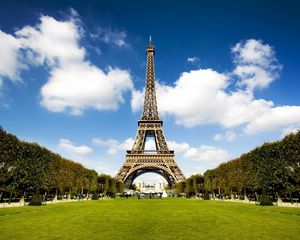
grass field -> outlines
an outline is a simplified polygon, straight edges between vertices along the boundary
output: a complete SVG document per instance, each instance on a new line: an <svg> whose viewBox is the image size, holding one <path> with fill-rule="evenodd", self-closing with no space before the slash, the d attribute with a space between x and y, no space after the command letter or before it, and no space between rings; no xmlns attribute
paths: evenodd
<svg viewBox="0 0 300 240"><path fill-rule="evenodd" d="M248 239L300 239L300 209L276 207L263 207L246 204L214 201L205 201L190 199L149 199L145 200L129 199L113 199L111 200L85 201L70 203L61 203L38 207L25 207L0 209L0 239L31 239L102 239L177 239L237 239L241 240Z"/></svg>

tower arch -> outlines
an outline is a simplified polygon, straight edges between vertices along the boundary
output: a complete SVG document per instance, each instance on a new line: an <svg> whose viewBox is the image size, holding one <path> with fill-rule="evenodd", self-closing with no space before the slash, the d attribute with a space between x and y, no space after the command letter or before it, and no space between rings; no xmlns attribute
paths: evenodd
<svg viewBox="0 0 300 240"><path fill-rule="evenodd" d="M175 183L174 178L170 172L167 169L155 166L149 166L147 167L140 167L134 170L130 173L128 175L126 179L125 178L125 183L127 186L131 186L135 180L136 179L140 176L146 173L154 173L159 175L163 177L167 182L169 186L171 186Z"/></svg>

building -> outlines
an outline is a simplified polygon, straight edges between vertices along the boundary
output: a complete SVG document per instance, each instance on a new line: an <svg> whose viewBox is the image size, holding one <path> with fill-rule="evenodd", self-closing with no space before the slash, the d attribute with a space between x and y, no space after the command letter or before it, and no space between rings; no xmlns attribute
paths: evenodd
<svg viewBox="0 0 300 240"><path fill-rule="evenodd" d="M136 181L135 184L138 190L142 193L161 193L165 192L165 186L166 188L168 184L163 182L158 182L154 184L145 183L144 181Z"/></svg>

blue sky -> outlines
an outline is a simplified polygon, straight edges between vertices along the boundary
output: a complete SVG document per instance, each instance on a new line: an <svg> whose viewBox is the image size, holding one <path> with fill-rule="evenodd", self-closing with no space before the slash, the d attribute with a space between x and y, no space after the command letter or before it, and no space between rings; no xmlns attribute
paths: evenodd
<svg viewBox="0 0 300 240"><path fill-rule="evenodd" d="M187 176L216 166L220 163L238 156L265 142L280 139L287 133L299 129L300 125L299 67L300 43L299 27L300 17L298 13L300 4L296 1L172 1L92 1L6 1L0 7L0 126L24 140L37 142L62 155L97 171L114 175L125 159L125 150L131 148L141 113L145 75L145 50L150 34L156 49L155 62L159 113L164 122L164 131L170 147L175 150L177 162ZM147 175L146 180L157 179L156 175Z"/></svg>

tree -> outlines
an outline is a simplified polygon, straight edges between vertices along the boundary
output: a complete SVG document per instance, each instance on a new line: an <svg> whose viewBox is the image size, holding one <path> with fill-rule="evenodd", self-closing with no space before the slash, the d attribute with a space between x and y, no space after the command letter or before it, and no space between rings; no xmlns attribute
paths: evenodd
<svg viewBox="0 0 300 240"><path fill-rule="evenodd" d="M208 170L204 173L203 177L204 175L204 188L205 192L212 193L213 191L213 170Z"/></svg>
<svg viewBox="0 0 300 240"><path fill-rule="evenodd" d="M109 187L109 178L110 176L104 174L100 174L97 178L98 187L99 191L99 193L104 193L102 194L106 195Z"/></svg>
<svg viewBox="0 0 300 240"><path fill-rule="evenodd" d="M179 195L185 192L185 182L180 182L176 184L176 191L177 195Z"/></svg>
<svg viewBox="0 0 300 240"><path fill-rule="evenodd" d="M296 192L294 193L300 192L300 131L296 132L298 133L292 133L286 136L285 137L282 141L281 150L282 155L281 156L284 160L286 162L284 170L284 176L287 190L290 192L291 191Z"/></svg>
<svg viewBox="0 0 300 240"><path fill-rule="evenodd" d="M18 172L18 163L20 156L20 151L21 145L16 137L12 135L5 132L1 126L0 129L0 153L1 151L0 158L0 201L3 194L7 194L15 189L15 182Z"/></svg>
<svg viewBox="0 0 300 240"><path fill-rule="evenodd" d="M108 188L107 195L111 197L115 197L116 191L117 193L116 183L116 179L115 179L111 177L109 179L109 186Z"/></svg>
<svg viewBox="0 0 300 240"><path fill-rule="evenodd" d="M188 196L190 197L200 193L200 192L204 192L204 178L201 174L197 174L189 177L186 181L185 185L185 189L184 190L187 195Z"/></svg>
<svg viewBox="0 0 300 240"><path fill-rule="evenodd" d="M187 179L185 183L184 193L185 192L187 196L187 197L191 197L195 195L195 191L194 187L193 178L191 177Z"/></svg>
<svg viewBox="0 0 300 240"><path fill-rule="evenodd" d="M119 193L124 193L125 187L124 183L120 181L117 181L116 186L118 194Z"/></svg>

